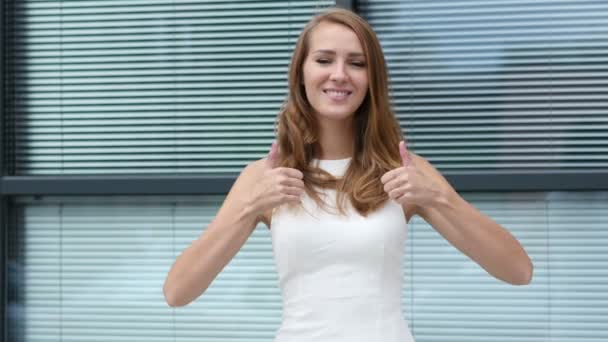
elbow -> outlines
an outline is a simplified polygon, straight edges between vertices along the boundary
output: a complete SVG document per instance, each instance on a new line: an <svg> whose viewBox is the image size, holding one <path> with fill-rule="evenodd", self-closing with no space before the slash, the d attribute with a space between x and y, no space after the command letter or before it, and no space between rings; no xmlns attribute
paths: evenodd
<svg viewBox="0 0 608 342"><path fill-rule="evenodd" d="M176 307L181 307L186 305L187 303L184 302L182 298L179 297L178 293L179 292L174 289L174 287L169 286L168 282L166 281L163 287L163 294L166 302L168 306L175 308Z"/></svg>
<svg viewBox="0 0 608 342"><path fill-rule="evenodd" d="M163 286L163 294L166 302L168 306L173 307L182 307L187 305L194 301L200 294L196 294L194 289L189 288L186 284L178 283L174 281L170 282L168 279Z"/></svg>
<svg viewBox="0 0 608 342"><path fill-rule="evenodd" d="M533 265L530 259L526 258L527 259L517 270L516 274L512 280L510 284L517 285L528 285L532 281L533 275Z"/></svg>

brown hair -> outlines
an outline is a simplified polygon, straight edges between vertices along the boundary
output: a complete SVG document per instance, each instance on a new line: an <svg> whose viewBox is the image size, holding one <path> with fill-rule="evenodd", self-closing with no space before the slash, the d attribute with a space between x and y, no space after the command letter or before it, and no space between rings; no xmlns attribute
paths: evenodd
<svg viewBox="0 0 608 342"><path fill-rule="evenodd" d="M345 208L344 201L347 196L357 212L365 216L385 203L388 198L380 179L384 173L400 165L399 142L402 138L400 128L390 105L387 69L379 41L370 25L363 19L354 13L344 9L332 8L312 18L300 34L293 53L288 73L289 92L285 103L278 116L278 145L280 152L280 166L295 168L303 172L306 192L318 205L325 206L315 188L332 188L338 191L338 209L343 214ZM323 21L342 25L352 30L360 40L366 60L369 88L364 100L354 115L354 153L349 167L342 178L337 179L310 163L319 147L318 124L312 107L306 98L302 76L303 65L309 51L309 38L312 30Z"/></svg>

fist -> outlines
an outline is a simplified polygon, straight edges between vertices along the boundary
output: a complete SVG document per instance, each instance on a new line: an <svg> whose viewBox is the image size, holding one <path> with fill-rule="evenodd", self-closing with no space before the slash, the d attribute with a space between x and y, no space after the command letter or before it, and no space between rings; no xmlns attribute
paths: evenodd
<svg viewBox="0 0 608 342"><path fill-rule="evenodd" d="M252 192L252 198L251 203L255 203L257 210L260 214L286 203L300 203L301 196L304 192L303 175L301 171L292 168L278 167L278 150L276 142L273 143L265 161L264 170L261 177L256 184Z"/></svg>
<svg viewBox="0 0 608 342"><path fill-rule="evenodd" d="M425 174L422 170L418 169L409 156L403 141L400 141L399 148L402 162L402 166L389 171L382 176L381 181L383 185L384 191L388 194L389 198L395 201L401 205L414 204L424 207L429 206L433 203L439 194L439 188L429 175Z"/></svg>

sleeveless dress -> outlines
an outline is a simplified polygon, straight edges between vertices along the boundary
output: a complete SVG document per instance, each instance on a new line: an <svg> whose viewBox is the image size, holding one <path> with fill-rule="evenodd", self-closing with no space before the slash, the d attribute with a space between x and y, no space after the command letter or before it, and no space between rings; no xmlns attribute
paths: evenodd
<svg viewBox="0 0 608 342"><path fill-rule="evenodd" d="M387 201L381 208L365 217L361 216L349 205L346 216L338 215L335 209L336 190L323 190L322 195L328 203L333 203L333 209L323 211L305 194L302 199L303 209L293 209L284 205L276 208L272 215L271 228L272 245L282 298L282 323L276 334L275 342L413 342L414 340L402 313L401 302L403 252L407 234L407 223L401 206L392 200ZM315 160L318 166L335 176L342 176L350 163L350 158L338 160Z"/></svg>

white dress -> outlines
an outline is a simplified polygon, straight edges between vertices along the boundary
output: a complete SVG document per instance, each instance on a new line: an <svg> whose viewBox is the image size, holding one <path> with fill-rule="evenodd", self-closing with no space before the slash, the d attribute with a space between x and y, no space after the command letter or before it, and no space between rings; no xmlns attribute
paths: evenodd
<svg viewBox="0 0 608 342"><path fill-rule="evenodd" d="M274 257L279 280L283 306L282 323L276 334L275 342L414 342L402 312L401 301L403 252L407 234L407 223L401 206L390 200L382 207L366 217L360 216L352 207L348 207L347 217L320 210L308 196L303 196L303 210L295 211L285 206L278 207L272 215L271 232ZM342 176L351 159L314 161L323 169L336 176ZM322 193L335 204L335 190L326 190Z"/></svg>

